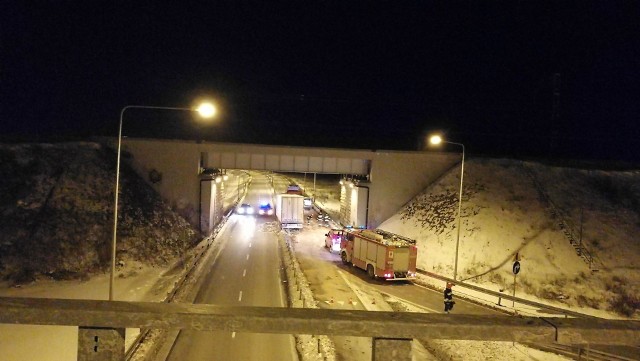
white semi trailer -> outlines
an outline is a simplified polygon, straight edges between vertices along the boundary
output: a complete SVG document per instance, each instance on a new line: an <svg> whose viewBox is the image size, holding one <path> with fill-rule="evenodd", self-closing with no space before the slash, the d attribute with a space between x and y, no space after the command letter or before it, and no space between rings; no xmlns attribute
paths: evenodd
<svg viewBox="0 0 640 361"><path fill-rule="evenodd" d="M303 228L304 220L304 196L293 194L277 194L276 199L275 211L277 217L280 222L283 229L299 229Z"/></svg>

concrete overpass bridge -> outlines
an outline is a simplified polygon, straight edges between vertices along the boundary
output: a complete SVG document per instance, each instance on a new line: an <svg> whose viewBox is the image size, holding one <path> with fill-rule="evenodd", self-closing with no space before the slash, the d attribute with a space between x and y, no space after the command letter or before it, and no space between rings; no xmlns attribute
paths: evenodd
<svg viewBox="0 0 640 361"><path fill-rule="evenodd" d="M358 150L277 146L150 139L126 138L123 142L123 149L135 170L157 191L191 222L205 232L209 232L221 219L222 209L221 195L228 189L233 187L236 181L232 178L226 182L215 183L215 178L202 172L207 169L223 172L234 169L285 172L340 174L360 180L352 187L343 187L340 222L345 225L375 227L394 214L407 202L458 162L460 158L457 153L393 151L383 150Z"/></svg>
<svg viewBox="0 0 640 361"><path fill-rule="evenodd" d="M164 303L58 299L10 298L0 297L0 323L78 326L78 360L113 361L124 361L124 335L126 327L169 330L174 329L209 331L298 334L371 337L373 348L372 361L412 360L411 343L413 339L510 341L543 343L622 345L637 346L640 341L640 321L545 317L463 315L399 312L379 312L300 308L240 307L200 304Z"/></svg>

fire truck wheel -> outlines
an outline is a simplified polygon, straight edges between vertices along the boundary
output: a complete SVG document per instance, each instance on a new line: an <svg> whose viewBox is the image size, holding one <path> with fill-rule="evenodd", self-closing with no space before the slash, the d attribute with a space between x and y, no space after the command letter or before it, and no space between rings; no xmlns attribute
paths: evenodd
<svg viewBox="0 0 640 361"><path fill-rule="evenodd" d="M343 263L348 265L349 263L349 261L348 261L346 252L342 252L341 254L341 258Z"/></svg>
<svg viewBox="0 0 640 361"><path fill-rule="evenodd" d="M367 272L370 278L375 279L375 275L373 266L370 263L367 267Z"/></svg>

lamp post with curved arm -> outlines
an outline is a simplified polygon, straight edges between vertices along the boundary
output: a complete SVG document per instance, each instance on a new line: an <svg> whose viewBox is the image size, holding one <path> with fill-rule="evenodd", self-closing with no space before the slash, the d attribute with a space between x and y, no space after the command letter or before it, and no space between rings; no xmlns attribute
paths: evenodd
<svg viewBox="0 0 640 361"><path fill-rule="evenodd" d="M431 136L429 140L431 144L436 145L443 143L458 145L462 147L461 169L460 181L459 198L458 206L457 219L457 236L455 252L454 271L453 279L457 280L458 259L459 245L460 240L461 218L461 209L463 190L464 161L465 157L465 146L461 143L452 142L443 140L441 136L435 135Z"/></svg>
<svg viewBox="0 0 640 361"><path fill-rule="evenodd" d="M109 288L109 299L110 301L114 299L113 290L115 275L116 248L118 213L119 179L120 169L121 149L122 139L123 117L126 110L135 108L140 109L172 110L181 111L195 111L205 118L209 118L214 116L216 112L216 109L214 105L210 103L202 103L196 108L167 107L159 106L133 105L128 105L122 108L120 114L118 138L116 172L115 191L114 216L113 235L111 249L111 266Z"/></svg>

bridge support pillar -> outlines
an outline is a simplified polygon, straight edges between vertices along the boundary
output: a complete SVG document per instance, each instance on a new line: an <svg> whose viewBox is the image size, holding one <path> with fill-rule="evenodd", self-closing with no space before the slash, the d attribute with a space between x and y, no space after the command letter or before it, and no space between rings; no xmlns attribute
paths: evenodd
<svg viewBox="0 0 640 361"><path fill-rule="evenodd" d="M78 333L78 350L77 361L125 361L125 328L116 328L83 327L81 326Z"/></svg>
<svg viewBox="0 0 640 361"><path fill-rule="evenodd" d="M412 339L401 339L379 338L373 338L373 344L372 361L394 360L395 361L412 361Z"/></svg>

